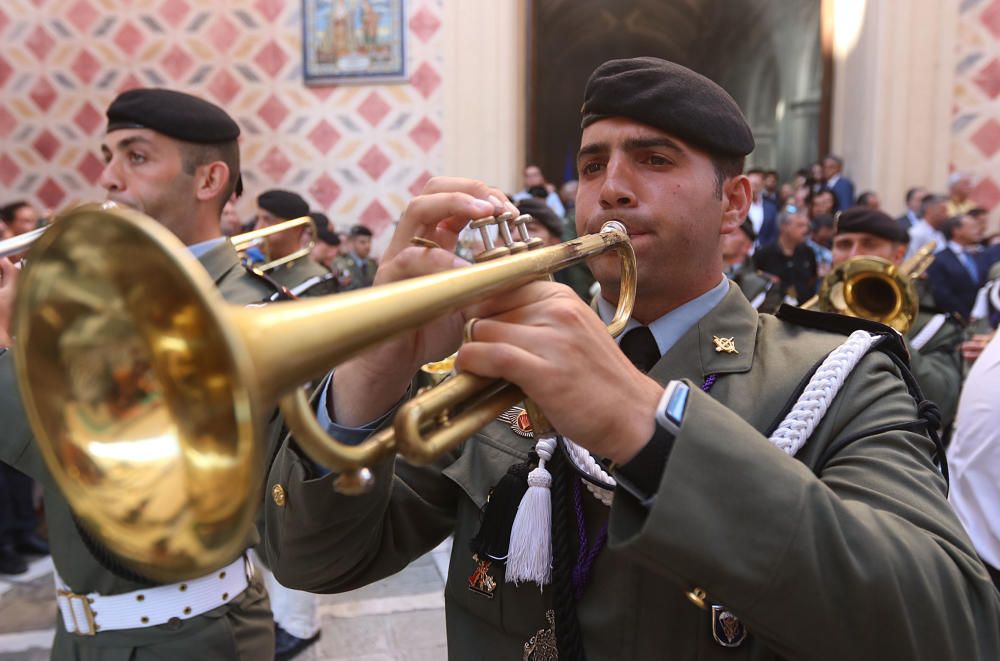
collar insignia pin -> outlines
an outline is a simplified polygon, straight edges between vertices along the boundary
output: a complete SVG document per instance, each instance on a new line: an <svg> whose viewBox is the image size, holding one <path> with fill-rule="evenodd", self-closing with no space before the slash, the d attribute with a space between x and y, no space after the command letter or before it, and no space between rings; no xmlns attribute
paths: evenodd
<svg viewBox="0 0 1000 661"><path fill-rule="evenodd" d="M493 598L493 593L496 588L496 580L489 573L491 561L487 560L480 560L475 554L473 558L476 563L476 567L468 579L468 586L469 590L489 599Z"/></svg>
<svg viewBox="0 0 1000 661"><path fill-rule="evenodd" d="M716 352L722 352L739 354L739 353L735 346L734 337L723 338L725 337L712 336Z"/></svg>
<svg viewBox="0 0 1000 661"><path fill-rule="evenodd" d="M721 646L731 648L740 646L745 641L747 634L745 625L727 607L720 605L712 605L712 634L715 641Z"/></svg>

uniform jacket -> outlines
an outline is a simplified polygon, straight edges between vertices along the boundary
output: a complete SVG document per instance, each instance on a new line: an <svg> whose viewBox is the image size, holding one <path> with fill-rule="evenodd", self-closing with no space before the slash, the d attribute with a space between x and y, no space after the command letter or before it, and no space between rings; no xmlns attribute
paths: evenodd
<svg viewBox="0 0 1000 661"><path fill-rule="evenodd" d="M754 269L751 261L747 260L743 267L732 276L732 281L738 285L741 291L754 308L761 312L773 313L779 308L783 301L780 287L775 285L772 279L765 274Z"/></svg>
<svg viewBox="0 0 1000 661"><path fill-rule="evenodd" d="M942 325L918 350L908 344L914 338L920 335L925 326L938 314L946 314L937 309L929 292L924 292L916 320L905 336L909 350L911 371L926 398L934 402L940 409L942 420L942 429L948 430L953 423L962 384L962 361L959 347L965 338L962 324L952 315L947 315Z"/></svg>
<svg viewBox="0 0 1000 661"><path fill-rule="evenodd" d="M732 285L725 299L672 347L649 373L655 380L688 379L693 391L651 510L619 491L610 512L585 493L590 540L603 521L609 521L608 546L597 556L592 579L577 608L588 660L843 660L1000 659L1000 598L946 500L944 479L932 462L933 442L915 429L916 408L889 356L876 350L862 359L816 430L794 460L775 448L764 436L781 417L816 364L846 339L841 335L803 328L754 311ZM454 542L445 594L450 659L520 660L526 640L547 625L544 615L552 606L552 590L504 583L501 567L492 572L498 586L491 600L467 589L474 564L468 547L491 489L513 463L524 461L534 442L515 435L506 424L495 420L456 451L423 468L395 459L373 467L376 489L361 497L335 494L331 476L316 477L287 438L272 466L267 492L280 483L288 494L282 508L269 499L266 505L266 545L276 577L287 586L321 592L348 591L394 573L453 533ZM710 615L692 604L684 594L696 586L706 590L710 602L726 604L752 632L741 648L725 649L712 640ZM712 336L732 338L738 353L717 353ZM709 374L719 375L709 395L698 388Z"/></svg>
<svg viewBox="0 0 1000 661"><path fill-rule="evenodd" d="M333 260L331 268L343 284L342 291L348 291L367 287L372 285L378 265L376 260L369 258L365 258L366 269L364 274L352 255L340 255ZM345 274L350 277L345 278Z"/></svg>
<svg viewBox="0 0 1000 661"><path fill-rule="evenodd" d="M297 296L315 296L334 293L337 291L337 280L329 270L307 256L268 271L267 275L277 283L293 292Z"/></svg>
<svg viewBox="0 0 1000 661"><path fill-rule="evenodd" d="M273 655L273 626L266 593L257 579L244 593L229 603L199 616L178 623L139 629L99 632L94 638L67 634L59 617L51 657L59 661L73 659L97 659L101 661L157 659L238 659L250 661ZM42 485L53 561L64 582L77 594L97 593L107 595L127 593L145 587L112 574L96 560L79 533L69 507L44 463L32 437L14 378L12 351L0 355L0 459L31 476ZM228 240L212 248L199 259L225 299L232 303L246 304L266 299L274 290L270 285L246 272Z"/></svg>

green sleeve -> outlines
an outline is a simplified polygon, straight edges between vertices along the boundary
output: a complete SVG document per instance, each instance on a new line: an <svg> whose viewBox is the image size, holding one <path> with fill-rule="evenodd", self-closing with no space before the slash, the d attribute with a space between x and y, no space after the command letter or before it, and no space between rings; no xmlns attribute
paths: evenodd
<svg viewBox="0 0 1000 661"><path fill-rule="evenodd" d="M933 337L918 352L907 343L911 358L910 368L925 397L937 404L941 412L944 429L948 428L954 419L957 408L962 382L962 361L960 353L960 345L964 338L963 331L957 323L949 319Z"/></svg>
<svg viewBox="0 0 1000 661"><path fill-rule="evenodd" d="M862 360L799 455L800 462L786 455L736 414L692 385L691 398L653 505L648 511L627 497L616 497L611 513L609 547L676 583L682 592L701 586L712 603L723 603L744 621L751 633L784 657L819 660L868 659L1000 659L1000 598L946 500L944 480L930 459L935 448L927 437L912 432L885 428L914 421L916 408L891 360L877 351ZM828 455L818 477L809 467Z"/></svg>

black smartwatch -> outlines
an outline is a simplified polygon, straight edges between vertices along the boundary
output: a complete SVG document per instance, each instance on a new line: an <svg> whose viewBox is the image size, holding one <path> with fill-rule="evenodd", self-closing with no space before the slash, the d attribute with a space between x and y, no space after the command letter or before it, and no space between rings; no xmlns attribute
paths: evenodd
<svg viewBox="0 0 1000 661"><path fill-rule="evenodd" d="M676 436L680 429L690 392L689 385L675 379L669 383L657 407L654 433L648 442L633 459L615 469L614 474L618 486L635 498L644 507L651 508L655 501L658 487Z"/></svg>

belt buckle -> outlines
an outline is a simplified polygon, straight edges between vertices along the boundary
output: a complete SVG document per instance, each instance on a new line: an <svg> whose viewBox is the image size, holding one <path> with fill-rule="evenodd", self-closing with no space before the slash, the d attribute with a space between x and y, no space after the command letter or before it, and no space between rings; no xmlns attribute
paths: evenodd
<svg viewBox="0 0 1000 661"><path fill-rule="evenodd" d="M89 598L85 595L79 595L75 593L63 590L59 590L58 595L67 599L71 616L73 620L74 630L72 633L85 636L95 636L98 628L95 622L95 615L91 608ZM73 607L75 599L81 604L86 626L86 629L81 628L79 620L77 616L77 609Z"/></svg>

